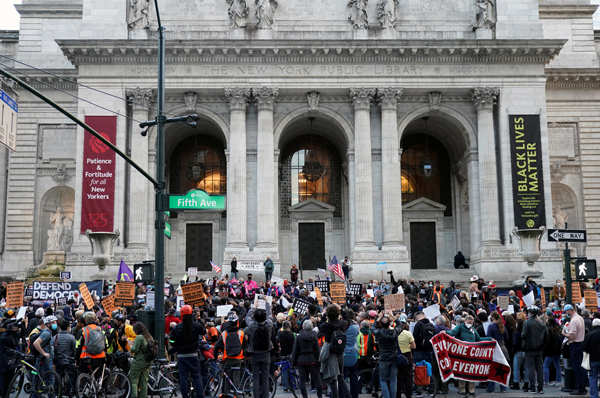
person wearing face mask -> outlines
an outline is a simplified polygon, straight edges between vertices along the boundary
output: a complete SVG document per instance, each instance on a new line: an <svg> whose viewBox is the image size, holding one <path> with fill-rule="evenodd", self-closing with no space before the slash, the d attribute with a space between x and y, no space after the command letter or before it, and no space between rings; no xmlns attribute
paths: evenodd
<svg viewBox="0 0 600 398"><path fill-rule="evenodd" d="M376 324L376 328L373 334L376 343L378 347L379 355L379 376L382 393L382 398L392 398L396 397L397 391L397 378L398 370L396 357L399 349L398 338L398 332L394 329L390 327L390 317L386 315L381 317Z"/></svg>
<svg viewBox="0 0 600 398"><path fill-rule="evenodd" d="M464 320L464 323L459 324L453 329L447 332L447 334L459 340L467 342L477 342L481 341L481 338L477 332L474 327L474 317L471 315L467 315ZM469 395L475 397L475 383L471 382L459 381L459 393L466 396Z"/></svg>
<svg viewBox="0 0 600 398"><path fill-rule="evenodd" d="M73 365L75 360L76 344L75 337L70 332L70 323L64 319L59 322L60 329L53 340L54 356L57 373L63 377L67 373L67 391L63 391L68 396L73 396L76 376Z"/></svg>
<svg viewBox="0 0 600 398"><path fill-rule="evenodd" d="M57 330L57 318L52 315L44 317L42 323L38 327L40 332L33 342L33 351L36 355L36 366L39 370L41 376L46 384L51 385L54 383L54 379L53 374L49 371L52 369L54 354L52 343L52 330Z"/></svg>

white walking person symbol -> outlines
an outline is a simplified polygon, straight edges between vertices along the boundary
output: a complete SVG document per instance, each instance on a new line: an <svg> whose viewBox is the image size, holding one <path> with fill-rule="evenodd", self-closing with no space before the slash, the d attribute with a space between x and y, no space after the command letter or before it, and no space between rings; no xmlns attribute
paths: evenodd
<svg viewBox="0 0 600 398"><path fill-rule="evenodd" d="M585 262L584 262L579 265L579 275L581 276L585 276L587 273L587 267Z"/></svg>
<svg viewBox="0 0 600 398"><path fill-rule="evenodd" d="M137 268L135 272L136 273L135 278L137 280L142 280L143 276L143 272L142 268Z"/></svg>

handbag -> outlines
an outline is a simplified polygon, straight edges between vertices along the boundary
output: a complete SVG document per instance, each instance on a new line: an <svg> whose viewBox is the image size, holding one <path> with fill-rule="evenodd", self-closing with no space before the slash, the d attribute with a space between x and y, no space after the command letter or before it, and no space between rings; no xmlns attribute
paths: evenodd
<svg viewBox="0 0 600 398"><path fill-rule="evenodd" d="M589 353L585 352L583 352L583 359L581 365L582 368L588 371L592 370L591 369L590 362L590 358Z"/></svg>

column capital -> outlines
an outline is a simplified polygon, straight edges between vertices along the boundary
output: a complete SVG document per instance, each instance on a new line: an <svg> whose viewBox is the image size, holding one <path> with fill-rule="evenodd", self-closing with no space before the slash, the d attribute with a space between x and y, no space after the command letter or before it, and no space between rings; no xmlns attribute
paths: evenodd
<svg viewBox="0 0 600 398"><path fill-rule="evenodd" d="M355 110L370 110L370 103L376 93L376 88L350 88L349 91L349 95L351 98L355 108Z"/></svg>
<svg viewBox="0 0 600 398"><path fill-rule="evenodd" d="M384 110L396 110L399 97L403 94L403 88L384 88L382 89L377 89L378 98L380 106Z"/></svg>
<svg viewBox="0 0 600 398"><path fill-rule="evenodd" d="M498 97L500 93L500 89L496 87L480 87L472 89L472 100L474 104L477 109L491 107L497 102Z"/></svg>
<svg viewBox="0 0 600 398"><path fill-rule="evenodd" d="M245 111L247 103L250 97L251 93L251 89L247 88L225 88L224 93L225 97L229 103L231 111L236 110L241 111Z"/></svg>
<svg viewBox="0 0 600 398"><path fill-rule="evenodd" d="M252 92L257 101L258 105L258 110L272 110L275 100L279 94L279 88L262 86L258 88L252 89Z"/></svg>
<svg viewBox="0 0 600 398"><path fill-rule="evenodd" d="M149 110L151 102L154 96L153 89L143 89L139 87L134 88L136 89L130 89L126 90L126 97L128 104L132 105L134 110Z"/></svg>

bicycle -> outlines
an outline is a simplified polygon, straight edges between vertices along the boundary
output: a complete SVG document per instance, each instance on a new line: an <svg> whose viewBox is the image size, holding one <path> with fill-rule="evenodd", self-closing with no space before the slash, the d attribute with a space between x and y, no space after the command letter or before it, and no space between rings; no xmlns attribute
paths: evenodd
<svg viewBox="0 0 600 398"><path fill-rule="evenodd" d="M216 398L220 392L222 392L225 385L228 387L228 395L232 395L238 398L252 397L253 393L253 379L251 371L245 366L230 367L226 369L221 366L221 371L217 386L215 389L210 389L209 393L211 398ZM275 379L271 376L269 376L269 397L274 398L277 390L277 385ZM233 371L241 373L239 377L239 381L236 386L233 377L228 373Z"/></svg>
<svg viewBox="0 0 600 398"><path fill-rule="evenodd" d="M81 373L78 377L76 383L76 394L78 398L128 398L131 389L129 380L127 376L121 372L113 370L107 367L106 363L103 363L102 366L95 369L90 373Z"/></svg>
<svg viewBox="0 0 600 398"><path fill-rule="evenodd" d="M10 382L9 387L5 394L5 398L19 398L23 392L31 396L54 398L61 397L60 383L54 382L61 379L56 372L52 370L48 370L42 374L37 367L31 364L37 360L33 355L29 355L13 350L9 350L12 354L16 356L18 360L18 366Z"/></svg>
<svg viewBox="0 0 600 398"><path fill-rule="evenodd" d="M274 381L275 385L279 384L278 382L280 378L282 378L284 374L287 374L288 380L287 379L289 389L292 394L294 398L297 398L296 389L299 389L300 385L300 379L299 375L297 371L292 365L290 361L286 359L273 363L276 367L274 377Z"/></svg>
<svg viewBox="0 0 600 398"><path fill-rule="evenodd" d="M68 358L69 360L66 365L56 365L57 372L58 378L58 384L60 385L60 389L63 395L67 397L73 397L75 393L75 384L76 378L78 371L75 365L75 360L72 358Z"/></svg>
<svg viewBox="0 0 600 398"><path fill-rule="evenodd" d="M178 387L176 379L176 370L175 368L176 364L172 363L165 359L160 359L153 362L150 369L148 381L148 395L157 395L161 397L173 397L176 395Z"/></svg>

